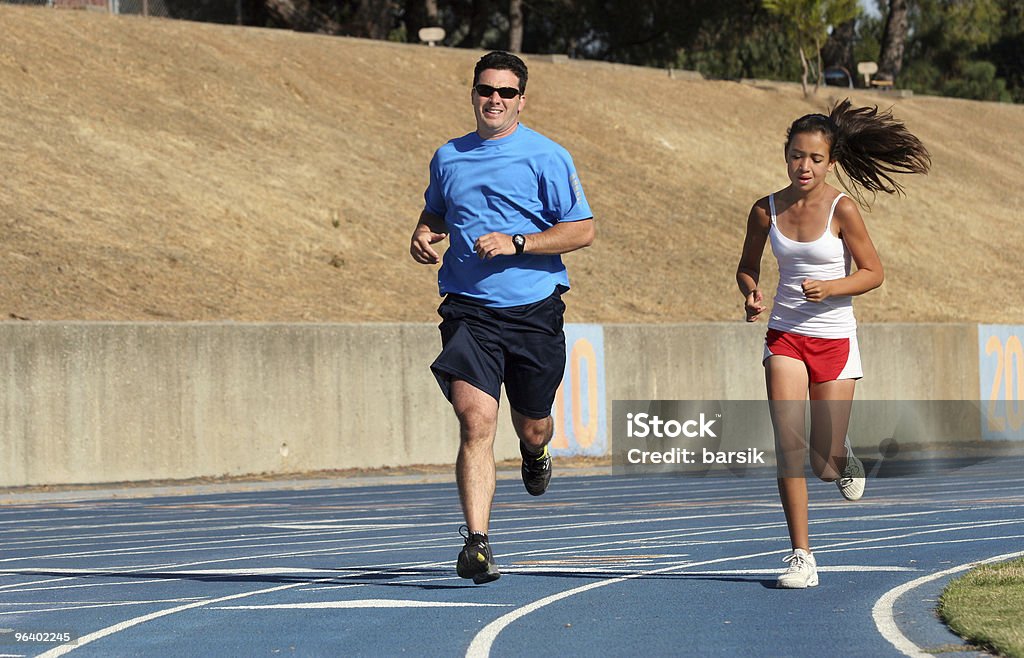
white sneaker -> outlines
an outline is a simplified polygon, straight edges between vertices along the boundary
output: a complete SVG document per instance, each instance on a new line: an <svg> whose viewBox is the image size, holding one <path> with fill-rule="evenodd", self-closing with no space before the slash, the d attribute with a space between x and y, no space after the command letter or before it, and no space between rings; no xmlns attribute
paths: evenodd
<svg viewBox="0 0 1024 658"><path fill-rule="evenodd" d="M818 586L818 578L815 559L812 554L802 549L795 549L793 553L782 560L790 564L787 570L778 577L776 588L804 588Z"/></svg>
<svg viewBox="0 0 1024 658"><path fill-rule="evenodd" d="M856 501L860 499L864 492L866 484L866 480L864 468L862 462L854 455L850 442L849 437L846 437L845 442L847 462L841 476L836 482L839 489L844 498L850 501Z"/></svg>

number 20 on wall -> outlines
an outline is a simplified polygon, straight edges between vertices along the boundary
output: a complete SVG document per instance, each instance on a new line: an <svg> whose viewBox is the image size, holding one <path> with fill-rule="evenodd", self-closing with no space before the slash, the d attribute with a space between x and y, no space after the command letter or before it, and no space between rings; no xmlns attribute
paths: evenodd
<svg viewBox="0 0 1024 658"><path fill-rule="evenodd" d="M985 404L983 435L987 438L1013 439L1024 439L1024 346L1020 337L1024 332L1024 326L981 325L979 329L982 398Z"/></svg>

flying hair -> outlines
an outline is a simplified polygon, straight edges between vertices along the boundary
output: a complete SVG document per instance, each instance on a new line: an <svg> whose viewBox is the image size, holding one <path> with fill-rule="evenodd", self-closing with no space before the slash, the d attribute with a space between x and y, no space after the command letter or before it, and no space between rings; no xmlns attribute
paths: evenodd
<svg viewBox="0 0 1024 658"><path fill-rule="evenodd" d="M814 132L822 133L830 146L830 158L838 164L851 184L836 172L840 182L847 191L863 205L867 205L856 187L869 191L873 197L879 192L904 195L903 187L893 176L905 174L927 174L931 166L931 158L926 148L919 139L908 130L904 124L893 117L891 109L881 112L876 107L854 107L848 98L832 106L829 115L809 114L794 121L787 133L786 151L796 134Z"/></svg>

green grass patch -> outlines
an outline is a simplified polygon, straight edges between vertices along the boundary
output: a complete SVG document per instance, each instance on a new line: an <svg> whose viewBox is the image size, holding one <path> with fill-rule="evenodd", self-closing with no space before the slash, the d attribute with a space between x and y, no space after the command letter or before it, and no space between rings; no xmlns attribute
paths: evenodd
<svg viewBox="0 0 1024 658"><path fill-rule="evenodd" d="M1024 658L1024 558L1003 563L982 566L949 583L941 596L938 608L939 615L951 629L972 644L1011 658Z"/></svg>

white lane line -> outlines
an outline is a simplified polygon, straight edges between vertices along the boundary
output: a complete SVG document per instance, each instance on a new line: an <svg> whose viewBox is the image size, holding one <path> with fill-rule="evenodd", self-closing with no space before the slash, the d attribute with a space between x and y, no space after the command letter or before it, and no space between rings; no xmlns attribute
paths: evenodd
<svg viewBox="0 0 1024 658"><path fill-rule="evenodd" d="M575 539L603 538L621 536L630 539L617 542L594 543L589 546L610 546L614 544L635 544L638 535L650 535L654 541L684 537L694 538L706 534L719 534L723 532L735 532L754 531L781 527L781 520L767 523L755 524L704 526L702 530L690 528L668 535L661 529L587 535ZM317 555L346 555L356 552L355 548L341 547L341 541L327 539L316 541L303 541L300 550L284 553L268 553L252 555L240 555L227 558L195 561L193 565L288 557L307 557ZM858 520L904 519L935 514L941 511L931 511L863 516L815 521L813 525L845 523ZM396 547L402 550L421 550L432 545L442 545L447 540L441 536L427 539L418 536L414 539L401 541ZM515 534L529 534L559 530L578 530L584 527L589 528L596 524L567 523L551 525L543 528L515 530ZM394 551L397 543L393 540L384 544L368 545L364 544L358 547L359 554L378 551ZM503 545L528 544L532 549L521 554L537 554L536 545L537 539L509 539ZM168 552L177 553L188 552L171 545L137 552L150 554ZM683 516L679 517L660 517L646 522L673 522L702 517ZM38 567L34 569L46 573L74 574L76 570ZM294 537L286 544L267 543L246 545L245 548L268 548L283 545L294 545ZM16 558L16 560L66 558L78 554L50 555ZM33 570L28 568L13 569L0 567L0 572L27 572ZM26 582L0 586L0 589L26 587ZM994 521L993 523L1022 523L1020 519ZM329 544L328 548L311 549L313 544ZM197 550L209 551L218 549L207 546ZM952 512L968 510L947 510L940 512L947 515ZM112 549L109 553L121 553L124 549ZM87 573L94 570L82 569L77 573ZM937 524L931 527L944 527L948 524ZM886 532L891 529L881 529ZM512 553L506 556L520 554Z"/></svg>
<svg viewBox="0 0 1024 658"><path fill-rule="evenodd" d="M777 555L782 551L774 550L738 556L732 556L697 562L687 562L657 569L633 573L610 579L589 583L585 585L563 591L537 600L503 615L488 624L476 634L466 653L467 658L484 658L489 656L494 641L502 630L522 617L558 601L601 587L647 576L684 570L689 568L730 561Z"/></svg>
<svg viewBox="0 0 1024 658"><path fill-rule="evenodd" d="M535 601L510 612L487 624L474 638L466 654L467 658L487 658L490 654L491 648L499 633L514 622L529 614L558 601L593 589L642 577L665 573L682 572L697 567L725 562L777 555L785 551L775 550L736 556L729 556L700 562L686 563L623 575L618 577L591 583L575 588L563 591ZM833 552L843 550L845 546L876 542L886 539L899 539L926 534L932 534L939 531L932 530L923 532L909 532L893 537L857 540L832 544L822 550ZM933 542L920 542L924 544L947 544L949 540L937 540ZM984 538L966 539L960 541L986 541L994 538ZM969 525L946 530L957 530L970 529ZM1022 552L1010 556L1024 555ZM999 556L1007 560L1007 556ZM1001 525L1002 522L991 525ZM984 527L990 524L980 524Z"/></svg>
<svg viewBox="0 0 1024 658"><path fill-rule="evenodd" d="M413 600L370 599L354 600L314 602L244 606L215 606L210 609L219 610L269 610L292 609L345 609L368 608L433 608L456 607L513 607L513 604L466 602L436 602Z"/></svg>
<svg viewBox="0 0 1024 658"><path fill-rule="evenodd" d="M243 577L252 576L321 574L337 576L345 574L337 569L326 569L295 567L251 567L231 569L180 569L176 568L139 571L152 576L162 576L142 581L129 581L114 583L104 583L104 585L116 585L140 583L166 582L168 576L187 578L195 576L206 577ZM31 574L43 571L50 574L101 576L109 575L114 576L133 572L120 569L116 571L104 569L87 569L32 567L28 568L8 569L3 570L9 573L24 573ZM50 588L59 589L92 586L96 585L74 585ZM26 588L18 591L27 591L40 588Z"/></svg>
<svg viewBox="0 0 1024 658"><path fill-rule="evenodd" d="M22 587L9 593L16 594L20 594L25 592L63 590L102 587L122 587L161 583L167 582L167 579L152 579L148 580L140 580L92 583L40 587L30 586Z"/></svg>
<svg viewBox="0 0 1024 658"><path fill-rule="evenodd" d="M204 598L200 596L187 597L164 599L158 599L146 601L130 600L121 600L75 601L71 602L67 601L48 601L26 602L1 602L0 606L8 607L17 606L67 605L86 605L127 604L150 603L173 603L198 601Z"/></svg>
<svg viewBox="0 0 1024 658"><path fill-rule="evenodd" d="M54 582L62 582L75 579L72 577L63 577L61 578L56 578L33 581L25 583L13 583L0 586L0 590L7 590L9 589ZM5 572L0 572L0 576L7 575Z"/></svg>
<svg viewBox="0 0 1024 658"><path fill-rule="evenodd" d="M188 610L253 596L268 594L304 586L328 583L333 579L327 578L309 582L295 582L259 590L245 592L212 599L204 599L191 603L162 610L132 618L112 625L80 637L76 644L62 645L39 655L35 658L56 658L92 642L149 621ZM373 571L346 574L351 577L381 573L378 569ZM422 568L422 565L410 565L410 568Z"/></svg>
<svg viewBox="0 0 1024 658"><path fill-rule="evenodd" d="M912 572L921 571L921 569L897 566L842 565L834 565L817 567L817 572ZM779 568L771 569L751 569L696 571L685 570L678 572L682 575L772 575L777 576L780 572Z"/></svg>
<svg viewBox="0 0 1024 658"><path fill-rule="evenodd" d="M75 645L62 645L41 654L36 658L56 658L92 642L135 626L155 619L187 610L227 601L280 591L297 587L305 583L293 583L284 585L212 599L206 599L196 602L166 609L126 620L80 637Z"/></svg>
<svg viewBox="0 0 1024 658"><path fill-rule="evenodd" d="M80 604L76 603L60 604L55 604L54 607L44 608L40 608L6 611L0 612L0 616L7 615L17 615L47 612L90 609L141 605L164 604L188 601L196 601L199 597L188 597L184 598L177 598L146 601L117 601L98 603ZM39 605L37 604L19 604L22 605Z"/></svg>
<svg viewBox="0 0 1024 658"><path fill-rule="evenodd" d="M404 529L411 528L418 529L423 526L411 524L390 524L354 525L350 523L314 522L267 522L253 526L259 528L267 528L289 530L301 530L305 531L316 530L357 530L362 531L383 530L388 531L396 529Z"/></svg>
<svg viewBox="0 0 1024 658"><path fill-rule="evenodd" d="M329 585L312 587L308 587L301 590L303 592L310 592L328 590L332 590L363 587L369 586L366 584L342 584L338 585Z"/></svg>
<svg viewBox="0 0 1024 658"><path fill-rule="evenodd" d="M897 599L907 592L929 582L982 565L996 562L1000 562L1024 556L1024 551L999 555L994 557L964 564L918 578L890 590L883 595L873 606L872 615L879 633L899 651L905 655L914 658L932 658L933 654L927 653L906 637L899 629L895 621L893 608Z"/></svg>
<svg viewBox="0 0 1024 658"><path fill-rule="evenodd" d="M907 542L887 544L880 544L869 546L855 546L848 549L836 544L841 548L813 549L816 554L820 553L854 551L870 551L914 548L923 546L946 545L969 543L979 543L997 541L1024 540L1024 534L1011 534L957 539L938 539L930 541ZM899 539L904 537L893 537Z"/></svg>
<svg viewBox="0 0 1024 658"><path fill-rule="evenodd" d="M238 549L267 548L293 544L297 536L291 535L267 536L259 538L260 543L247 543L253 538L235 539L218 539L204 542L202 546L196 547L194 540L167 543L158 546L138 547L125 546L101 551L84 551L37 555L30 559L65 559L85 556L94 557L99 555L116 556L161 553L172 549L178 552L206 552L220 550L234 543ZM629 521L560 523L547 526L515 530L520 533L545 533L555 530L575 530L612 525L624 525L638 521L633 510L634 516ZM759 515L757 511L747 511L706 515L691 515L663 516L638 520L645 523L675 522L696 519ZM841 518L827 521L835 523L864 519L908 518L913 516L974 510L968 506L953 510L933 510L916 512ZM362 541L364 537L356 536L347 538L337 537L304 542L305 546L328 543L335 545ZM548 517L549 519L572 518L577 522L581 516L602 516L598 513ZM357 529L365 526L354 525L351 530L336 530L329 534L352 532L360 533ZM308 536L323 536L324 530L297 535L304 539ZM27 558L0 558L0 563L22 561ZM239 529L263 526L262 523L235 527ZM286 537L288 542L272 542L267 540ZM447 524L431 523L430 527ZM386 550L393 550L393 543ZM320 523L332 523L330 519ZM363 551L364 547L360 545L359 550ZM370 526L377 527L378 523Z"/></svg>

